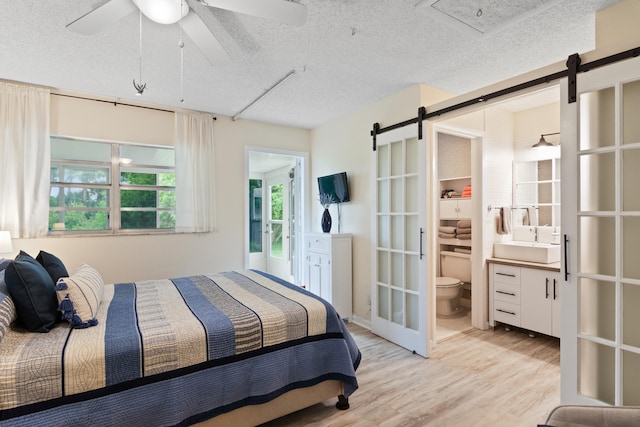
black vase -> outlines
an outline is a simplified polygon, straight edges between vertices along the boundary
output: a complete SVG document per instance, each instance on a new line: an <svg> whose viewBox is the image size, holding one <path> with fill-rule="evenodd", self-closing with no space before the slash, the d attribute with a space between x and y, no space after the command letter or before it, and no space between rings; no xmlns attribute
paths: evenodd
<svg viewBox="0 0 640 427"><path fill-rule="evenodd" d="M325 233L329 233L331 229L332 223L332 219L329 211L326 207L321 218L321 223L322 231Z"/></svg>

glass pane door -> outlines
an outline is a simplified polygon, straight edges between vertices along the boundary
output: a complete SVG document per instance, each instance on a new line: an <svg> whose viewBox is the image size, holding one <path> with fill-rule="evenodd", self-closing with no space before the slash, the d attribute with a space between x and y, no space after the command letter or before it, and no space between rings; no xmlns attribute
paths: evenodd
<svg viewBox="0 0 640 427"><path fill-rule="evenodd" d="M427 322L426 261L421 251L422 230L424 226L424 209L426 197L424 180L426 165L423 144L415 135L417 129L413 128L378 136L378 145L375 154L375 218L376 242L373 256L375 268L375 284L372 293L372 328L373 332L422 355L427 356Z"/></svg>
<svg viewBox="0 0 640 427"><path fill-rule="evenodd" d="M566 189L573 193L573 213L562 211L571 222L568 251L576 254L565 266L569 274L570 302L563 297L562 310L569 313L569 329L563 329L561 345L565 362L562 366L563 403L593 403L615 405L640 405L640 331L639 326L640 288L640 190L640 125L637 118L640 113L640 61L629 60L589 73L579 75L579 99L576 107L562 107L564 112L577 107L574 144L566 149L576 169L567 171L563 164L563 173L576 187Z"/></svg>

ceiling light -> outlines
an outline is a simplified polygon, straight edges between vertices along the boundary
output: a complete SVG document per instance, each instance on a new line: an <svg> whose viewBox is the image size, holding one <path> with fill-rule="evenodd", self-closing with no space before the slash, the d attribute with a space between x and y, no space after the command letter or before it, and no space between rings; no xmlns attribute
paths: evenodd
<svg viewBox="0 0 640 427"><path fill-rule="evenodd" d="M182 0L133 0L143 14L153 21L162 24L172 24L177 22L185 16L186 16L189 10L187 3Z"/></svg>
<svg viewBox="0 0 640 427"><path fill-rule="evenodd" d="M560 133L558 132L554 133L552 133L542 134L538 142L531 147L535 149L539 148L554 147L555 145L547 141L544 137L547 136L553 135L557 135Z"/></svg>

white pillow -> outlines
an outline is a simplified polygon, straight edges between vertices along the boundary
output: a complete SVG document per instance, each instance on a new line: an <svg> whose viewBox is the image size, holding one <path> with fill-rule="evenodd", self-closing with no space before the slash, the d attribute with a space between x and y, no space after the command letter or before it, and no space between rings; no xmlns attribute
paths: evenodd
<svg viewBox="0 0 640 427"><path fill-rule="evenodd" d="M5 272L4 270L0 270L0 341L1 341L12 322L16 320L17 316L14 303L8 291L4 278Z"/></svg>
<svg viewBox="0 0 640 427"><path fill-rule="evenodd" d="M72 328L85 328L97 325L98 321L96 317L97 311L103 296L104 284L101 276L96 270L87 264L82 264L74 276L68 277L63 277L59 279L56 286L56 290L59 304L58 310L62 312L62 318L68 320Z"/></svg>

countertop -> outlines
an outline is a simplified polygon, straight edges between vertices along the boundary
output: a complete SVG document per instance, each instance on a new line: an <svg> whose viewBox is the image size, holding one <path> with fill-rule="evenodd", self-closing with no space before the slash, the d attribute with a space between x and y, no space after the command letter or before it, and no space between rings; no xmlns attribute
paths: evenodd
<svg viewBox="0 0 640 427"><path fill-rule="evenodd" d="M561 268L561 263L559 262L551 263L547 264L530 262L508 259L502 258L487 258L487 262L497 264L510 265L522 267L534 268L543 270L547 270L551 271L560 272Z"/></svg>

